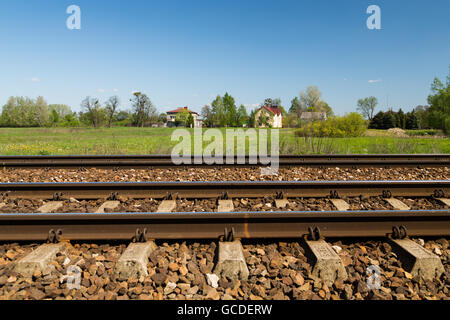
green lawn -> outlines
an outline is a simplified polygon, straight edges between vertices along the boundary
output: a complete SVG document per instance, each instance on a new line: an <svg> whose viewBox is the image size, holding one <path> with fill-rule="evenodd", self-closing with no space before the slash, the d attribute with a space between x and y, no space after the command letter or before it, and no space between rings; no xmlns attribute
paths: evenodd
<svg viewBox="0 0 450 320"><path fill-rule="evenodd" d="M173 146L177 144L170 136L174 129L168 128L138 128L119 127L98 129L88 128L0 128L0 155L53 155L76 154L170 154ZM295 137L292 129L280 129L280 154L287 154L337 153L346 154L387 153L450 153L450 139L444 138L399 138L382 136L351 138L303 138ZM205 141L204 146L210 143ZM223 133L226 129L220 129Z"/></svg>

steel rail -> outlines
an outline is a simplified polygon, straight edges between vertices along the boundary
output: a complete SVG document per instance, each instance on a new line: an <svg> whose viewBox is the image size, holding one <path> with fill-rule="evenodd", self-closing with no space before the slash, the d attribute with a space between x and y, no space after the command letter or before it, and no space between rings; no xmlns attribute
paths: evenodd
<svg viewBox="0 0 450 320"><path fill-rule="evenodd" d="M450 180L427 180L425 181L250 181L176 182L120 182L68 183L0 183L0 196L11 198L44 199L68 199L72 197L78 199L87 199L116 198L120 196L138 199L151 198L155 199L176 198L196 199L201 198L225 198L246 197L255 198L269 196L281 198L294 197L330 197L367 196L382 196L386 197L399 196L444 197L450 195Z"/></svg>
<svg viewBox="0 0 450 320"><path fill-rule="evenodd" d="M84 167L107 168L145 168L149 167L160 168L176 167L170 155L64 155L58 156L0 156L0 167L7 168L75 168ZM331 167L333 166L348 167L435 167L450 166L450 154L390 154L370 155L366 154L364 155L279 155L279 165L283 167L292 166ZM199 167L218 166L238 166L242 167L267 165L267 163L258 158L251 162L249 156L243 157L241 162L234 156L232 163L227 163L226 159L221 158L223 163L215 163L209 166L208 163L213 163L215 159L210 157L200 158L200 164L191 156L186 163L177 166Z"/></svg>
<svg viewBox="0 0 450 320"><path fill-rule="evenodd" d="M303 236L308 233L308 228L319 228L321 236L328 237L371 237L386 236L392 232L393 227L405 226L409 236L445 236L450 235L450 210L377 211L353 211L349 212L335 211L311 212L244 212L222 213L212 212L200 213L118 213L92 214L88 213L66 214L0 214L0 241L45 241L48 237L50 230L56 231L60 230L62 234L62 239L73 240L131 240L138 230L142 231L146 229L147 239L212 239L223 235L225 229L234 231L234 238L294 238Z"/></svg>

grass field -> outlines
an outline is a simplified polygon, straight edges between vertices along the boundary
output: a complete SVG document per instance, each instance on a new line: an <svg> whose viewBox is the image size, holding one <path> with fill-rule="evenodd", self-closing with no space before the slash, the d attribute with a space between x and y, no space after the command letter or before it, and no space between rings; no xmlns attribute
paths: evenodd
<svg viewBox="0 0 450 320"><path fill-rule="evenodd" d="M176 141L171 141L172 128L138 128L119 127L98 129L90 128L0 128L0 155L55 155L78 154L168 154L177 143ZM367 136L355 138L307 138L295 137L292 129L280 129L280 154L359 154L402 153L450 153L450 139L446 138L421 137L413 138L400 138L384 136ZM204 146L210 143L205 141Z"/></svg>

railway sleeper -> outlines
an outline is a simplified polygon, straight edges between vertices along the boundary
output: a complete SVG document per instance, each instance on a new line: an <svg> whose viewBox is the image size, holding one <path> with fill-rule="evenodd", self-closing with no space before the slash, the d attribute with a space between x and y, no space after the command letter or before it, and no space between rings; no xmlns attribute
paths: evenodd
<svg viewBox="0 0 450 320"><path fill-rule="evenodd" d="M445 205L450 206L450 199L446 198L438 198L436 199Z"/></svg>
<svg viewBox="0 0 450 320"><path fill-rule="evenodd" d="M404 203L398 199L392 197L390 198L386 198L385 200L396 210L410 210L410 207L408 206Z"/></svg>
<svg viewBox="0 0 450 320"><path fill-rule="evenodd" d="M38 212L43 213L50 213L54 212L63 206L63 201L49 201L37 209Z"/></svg>
<svg viewBox="0 0 450 320"><path fill-rule="evenodd" d="M160 213L167 212L172 212L176 207L176 200L162 200L158 207L157 212L162 212Z"/></svg>
<svg viewBox="0 0 450 320"><path fill-rule="evenodd" d="M121 256L117 262L114 269L115 276L121 281L126 280L129 278L137 278L148 275L147 264L150 255L157 247L154 241L145 241L147 242L133 243L129 244L129 245L125 251Z"/></svg>
<svg viewBox="0 0 450 320"><path fill-rule="evenodd" d="M348 276L342 261L331 246L323 239L315 240L310 240L304 239L304 245L307 253L312 260L313 266L312 272L312 276L317 277L325 283L331 286L337 279L346 280Z"/></svg>
<svg viewBox="0 0 450 320"><path fill-rule="evenodd" d="M234 206L232 200L225 200L219 199L218 202L217 212L229 212L234 211Z"/></svg>
<svg viewBox="0 0 450 320"><path fill-rule="evenodd" d="M31 277L36 270L40 271L41 273L50 272L55 267L49 264L55 259L57 254L64 252L68 245L64 242L59 242L61 243L44 244L40 246L36 249L20 260L14 265L14 270L19 274L25 277Z"/></svg>
<svg viewBox="0 0 450 320"><path fill-rule="evenodd" d="M218 248L218 260L213 273L220 277L226 277L230 279L241 280L247 280L249 275L249 271L245 260L243 252L243 248L240 240L235 240L231 241L220 241Z"/></svg>
<svg viewBox="0 0 450 320"><path fill-rule="evenodd" d="M121 201L113 200L107 200L109 201L105 201L95 212L96 213L104 213L106 208L112 210L119 206L120 202Z"/></svg>
<svg viewBox="0 0 450 320"><path fill-rule="evenodd" d="M432 280L435 278L439 278L444 271L444 268L439 257L415 242L409 239L389 239L388 241L392 244L393 251L395 251L399 259L400 259L405 270L410 273L414 277L421 277L425 280Z"/></svg>

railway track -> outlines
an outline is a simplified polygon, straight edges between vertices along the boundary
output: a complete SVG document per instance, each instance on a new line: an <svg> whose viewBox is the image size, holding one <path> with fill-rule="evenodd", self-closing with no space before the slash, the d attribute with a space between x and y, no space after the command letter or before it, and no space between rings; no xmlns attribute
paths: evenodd
<svg viewBox="0 0 450 320"><path fill-rule="evenodd" d="M81 167L86 168L90 167L101 168L161 168L174 167L172 160L170 155L71 155L69 156L0 156L0 167L5 168L77 168ZM279 165L283 167L294 166L327 167L339 166L340 167L437 167L450 166L450 155L446 154L422 154L418 155L404 154L387 154L383 155L279 155ZM247 155L241 164L236 157L232 163L214 164L213 166L245 167L262 165L258 158L256 163L252 163ZM207 158L203 158L202 162L197 164L193 156L188 164L184 164L179 166L199 167L212 166L206 164Z"/></svg>
<svg viewBox="0 0 450 320"><path fill-rule="evenodd" d="M330 197L335 198L351 196L381 196L386 197L405 196L444 197L450 193L450 180L431 180L429 181L252 181L172 182L125 182L119 183L115 182L79 183L0 183L0 196L12 198L43 199L52 199L56 200L73 198L80 199L91 199L108 198L113 200L120 196L131 198L137 198L171 199L176 197L181 198L211 198L256 197L271 196L279 198L294 197Z"/></svg>
<svg viewBox="0 0 450 320"><path fill-rule="evenodd" d="M135 183L6 183L0 184L0 193L5 201L13 199L42 199L62 205L62 200L75 199L103 199L107 202L113 202L117 206L121 197L129 199L161 199L160 206L165 202L171 202L172 207L167 211L156 212L128 213L6 214L0 214L0 240L44 240L50 230L60 230L70 239L130 239L136 231L146 229L152 238L176 239L191 238L216 238L226 229L234 229L237 237L243 238L264 237L286 238L299 236L311 228L318 227L324 235L336 237L359 236L385 236L394 226L403 226L413 235L450 235L450 210L390 210L313 212L286 211L268 212L223 212L220 208L220 201L228 201L230 206L226 211L234 211L231 198L256 198L269 197L287 202L294 197L309 198L324 198L346 202L341 198L354 197L380 197L402 203L393 197L427 197L445 201L450 191L450 181L327 181L211 182L157 182ZM171 212L175 207L175 199L217 199L219 206L216 212Z"/></svg>
<svg viewBox="0 0 450 320"><path fill-rule="evenodd" d="M48 239L51 230L60 232L61 239L76 240L132 240L135 235L145 231L147 239L217 239L221 236L226 236L226 230L232 231L235 238L299 238L308 234L310 228L319 230L320 236L329 237L381 237L392 233L394 228L403 226L411 236L450 236L450 210L411 210L407 211L392 210L388 211L364 211L340 212L333 211L311 212L235 212L229 213L213 212L191 213L151 213L55 214L0 214L0 241L16 241L23 240L32 241Z"/></svg>
<svg viewBox="0 0 450 320"><path fill-rule="evenodd" d="M159 207L188 199L208 199L219 205L215 212L169 212L143 212L83 213L0 213L0 242L0 251L4 252L0 265L0 297L22 299L64 298L137 299L252 299L256 297L264 299L362 299L445 298L448 293L448 264L446 239L441 238L440 247L426 247L408 237L446 237L450 236L449 180L427 181L281 181L100 183L0 183L0 205L32 198L43 205L79 202L116 203L137 199L146 202L157 200ZM400 202L397 197L421 197L445 202L448 209L397 210L280 211L272 212L232 210L232 199L273 199L287 203L297 198L313 198L344 202L357 198L375 197ZM367 271L379 264L383 291L368 290L366 286ZM75 290L67 288L65 282L70 267L82 275L81 286ZM89 241L113 241L131 242L125 250L123 244L118 253L107 244L91 245ZM288 241L273 245L261 246L261 239ZM189 244L194 239L212 241L208 246ZM22 290L22 280L31 278L31 290ZM350 245L333 242L333 238L346 238ZM241 293L235 293L227 283L240 287ZM214 273L221 282L215 285L210 280ZM176 241L171 245L155 243L160 240ZM230 205L226 211L220 211L222 201ZM32 249L14 242L31 242ZM444 290L429 288L430 281ZM429 282L422 286L419 277ZM47 271L56 267L56 273ZM229 276L236 280L223 280ZM188 251L190 262L186 261Z"/></svg>

